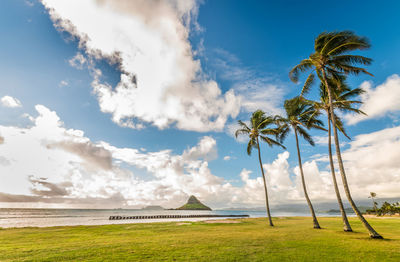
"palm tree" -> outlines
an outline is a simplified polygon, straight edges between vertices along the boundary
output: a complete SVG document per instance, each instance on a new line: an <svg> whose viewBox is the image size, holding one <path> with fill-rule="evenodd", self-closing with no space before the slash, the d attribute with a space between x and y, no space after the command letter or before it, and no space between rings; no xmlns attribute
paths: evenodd
<svg viewBox="0 0 400 262"><path fill-rule="evenodd" d="M265 175L261 159L260 145L259 140L266 142L270 146L277 145L286 148L276 140L268 136L273 136L276 138L278 134L278 128L269 126L276 124L276 117L268 116L261 110L256 110L252 115L250 121L250 126L239 119L238 123L240 127L235 133L236 138L240 135L248 135L249 139L250 139L247 146L247 154L251 156L252 149L255 148L258 150L258 157L264 185L266 204L267 214L270 226L273 226L272 220L271 218L268 197L268 194Z"/></svg>
<svg viewBox="0 0 400 262"><path fill-rule="evenodd" d="M333 183L339 207L342 217L344 229L345 232L352 232L352 229L348 221L347 217L340 194L339 189L337 183L333 159L331 145L331 120L329 102L328 94L325 86L322 81L319 86L320 88L319 93L320 101L314 101L306 100L312 104L317 113L323 112L327 115L328 119L328 149L330 165ZM358 104L362 102L356 100L352 100L353 97L358 96L364 92L364 90L360 88L351 89L347 85L343 76L340 83L342 87L333 89L334 100L333 106L341 111L346 112L350 111L352 112L366 114L360 110L351 106L354 104ZM346 134L344 129L343 124L340 118L335 114L336 124L336 128L340 131L349 139L351 138ZM328 82L333 86L337 83L328 78Z"/></svg>
<svg viewBox="0 0 400 262"><path fill-rule="evenodd" d="M374 192L370 192L370 196L367 198L371 198L372 200L375 213L376 216L377 214L377 208L376 203L374 198L378 195Z"/></svg>
<svg viewBox="0 0 400 262"><path fill-rule="evenodd" d="M278 122L280 127L280 141L281 143L289 133L291 129L293 130L295 135L296 141L298 160L304 194L312 216L314 228L321 229L317 219L310 199L308 195L302 165L301 155L300 152L298 135L302 136L308 143L314 146L315 144L312 138L309 134L306 129L314 128L326 130L322 128L323 124L319 119L317 119L318 114L313 108L310 103L306 103L306 101L301 97L297 97L285 101L284 106L286 112L286 116L278 118Z"/></svg>
<svg viewBox="0 0 400 262"><path fill-rule="evenodd" d="M306 82L311 81L314 77L314 70L318 76L322 80L326 87L329 101L331 121L332 122L337 158L344 188L348 201L356 214L368 231L372 238L383 238L370 225L358 209L351 195L341 155L336 125L336 120L334 113L332 88L340 88L341 85L333 86L328 83L328 79L340 82L341 75L345 75L352 74L356 75L363 73L373 76L367 70L361 67L357 67L358 64L365 65L369 65L373 60L364 56L347 54L351 51L367 49L370 45L367 38L357 36L352 31L343 31L339 32L326 32L322 33L315 39L314 50L315 52L309 56L309 58L303 60L290 71L289 76L292 81L297 82L300 73L313 69L307 78Z"/></svg>

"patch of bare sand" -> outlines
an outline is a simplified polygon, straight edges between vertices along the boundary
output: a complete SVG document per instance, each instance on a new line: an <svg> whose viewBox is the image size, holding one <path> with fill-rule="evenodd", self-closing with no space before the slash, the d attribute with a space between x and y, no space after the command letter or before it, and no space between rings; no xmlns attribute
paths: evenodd
<svg viewBox="0 0 400 262"><path fill-rule="evenodd" d="M240 223L242 222L237 220L231 219L227 219L223 220L218 219L214 220L207 220L202 222L207 223Z"/></svg>
<svg viewBox="0 0 400 262"><path fill-rule="evenodd" d="M394 215L388 215L382 216L368 215L364 215L364 217L369 218L387 219L400 219L400 215L398 214Z"/></svg>
<svg viewBox="0 0 400 262"><path fill-rule="evenodd" d="M192 225L192 223L188 223L183 222L179 223L177 223L175 224L179 226L182 225Z"/></svg>

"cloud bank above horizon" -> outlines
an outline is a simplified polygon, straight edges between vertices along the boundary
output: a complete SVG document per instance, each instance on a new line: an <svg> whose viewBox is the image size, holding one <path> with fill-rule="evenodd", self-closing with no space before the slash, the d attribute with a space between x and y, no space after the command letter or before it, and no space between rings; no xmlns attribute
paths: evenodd
<svg viewBox="0 0 400 262"><path fill-rule="evenodd" d="M84 135L83 130L67 129L56 113L41 104L34 107L39 115L35 117L30 116L33 125L25 127L0 126L0 135L2 142L0 149L0 171L5 182L0 184L0 202L13 204L44 206L54 204L66 207L140 207L148 205L160 205L173 208L176 203L183 203L189 195L195 195L214 207L264 206L262 178L257 173L244 169L240 172L240 185L234 185L218 175L213 174L209 167L209 162L218 158L217 142L212 136L203 136L197 144L176 155L169 149L149 153L146 149L120 148L103 141L94 142ZM398 196L398 185L400 181L400 164L397 160L400 156L400 127L393 127L369 134L358 135L343 154L353 195L357 198L363 198L368 191L379 191L381 197L389 197ZM270 191L271 202L275 204L303 202L298 167L288 165L289 151L278 155L272 163L265 163L264 166ZM303 163L310 196L314 201L334 201L334 195L326 156ZM321 170L318 164L327 166Z"/></svg>

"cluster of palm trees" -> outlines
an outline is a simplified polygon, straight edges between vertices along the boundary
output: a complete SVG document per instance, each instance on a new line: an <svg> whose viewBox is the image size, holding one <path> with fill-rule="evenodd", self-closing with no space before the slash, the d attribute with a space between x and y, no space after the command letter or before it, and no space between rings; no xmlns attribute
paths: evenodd
<svg viewBox="0 0 400 262"><path fill-rule="evenodd" d="M307 130L313 129L320 129L328 132L328 150L333 183L344 226L344 231L348 232L352 230L345 212L337 183L331 145L331 136L333 131L335 148L342 182L346 196L354 212L368 231L372 238L383 238L369 224L358 209L352 198L348 184L340 150L338 130L348 138L341 120L335 111L347 111L365 114L354 106L362 102L354 99L364 91L359 88L351 89L346 82L346 77L351 74L356 75L361 73L372 75L362 66L371 64L372 59L363 56L350 54L351 51L367 49L370 45L367 38L358 36L350 31L323 32L315 39L314 52L308 58L303 60L290 71L289 76L292 81L298 83L300 73L309 72L299 96L285 101L284 106L286 116L270 116L261 110L257 110L252 114L249 125L239 120L239 129L235 132L236 137L240 135L246 135L250 138L247 147L247 154L251 154L253 148L257 150L265 191L267 215L270 226L273 226L270 214L266 181L261 159L260 141L264 142L271 146L279 146L285 149L283 142L292 130L295 136L299 166L303 190L313 221L314 228L320 228L316 215L307 191L302 164L299 143L299 135L310 144L314 146L314 142ZM310 91L313 84L319 78L319 101L310 100L305 97ZM325 129L323 123L319 118L323 113L327 116L328 129Z"/></svg>

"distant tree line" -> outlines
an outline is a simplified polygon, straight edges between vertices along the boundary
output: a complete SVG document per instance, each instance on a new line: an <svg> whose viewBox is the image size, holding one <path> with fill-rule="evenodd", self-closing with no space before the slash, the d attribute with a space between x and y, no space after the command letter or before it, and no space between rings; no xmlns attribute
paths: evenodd
<svg viewBox="0 0 400 262"><path fill-rule="evenodd" d="M392 204L386 201L385 201L380 208L366 210L366 213L369 214L376 214L377 216L392 215L399 214L400 216L400 202L392 203Z"/></svg>

